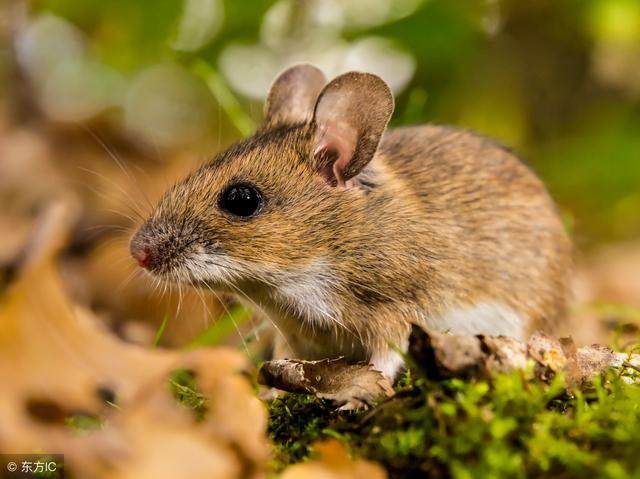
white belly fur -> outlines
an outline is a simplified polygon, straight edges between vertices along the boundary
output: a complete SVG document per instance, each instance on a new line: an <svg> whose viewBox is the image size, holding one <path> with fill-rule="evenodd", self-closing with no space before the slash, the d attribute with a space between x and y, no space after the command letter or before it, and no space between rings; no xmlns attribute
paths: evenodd
<svg viewBox="0 0 640 479"><path fill-rule="evenodd" d="M425 327L444 332L448 332L454 335L473 335L477 334L496 335L503 335L523 340L525 335L527 322L521 315L508 306L500 303L485 302L471 306L451 309L440 316L425 318Z"/></svg>

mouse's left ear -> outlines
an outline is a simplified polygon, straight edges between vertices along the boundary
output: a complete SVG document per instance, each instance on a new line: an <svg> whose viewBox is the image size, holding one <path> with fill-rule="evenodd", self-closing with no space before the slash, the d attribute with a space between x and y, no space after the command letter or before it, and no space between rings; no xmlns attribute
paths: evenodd
<svg viewBox="0 0 640 479"><path fill-rule="evenodd" d="M379 142L394 109L394 101L392 93L386 83L376 75L358 72L349 72L337 77L324 87L319 96L314 110L314 121L316 125L316 137L312 152L314 165L329 184L344 186L345 182L358 174L371 160L378 146Z"/></svg>
<svg viewBox="0 0 640 479"><path fill-rule="evenodd" d="M306 123L312 119L314 107L319 94L326 83L326 78L320 69L310 64L299 64L284 70L274 81L270 88L265 105L265 128L283 124Z"/></svg>

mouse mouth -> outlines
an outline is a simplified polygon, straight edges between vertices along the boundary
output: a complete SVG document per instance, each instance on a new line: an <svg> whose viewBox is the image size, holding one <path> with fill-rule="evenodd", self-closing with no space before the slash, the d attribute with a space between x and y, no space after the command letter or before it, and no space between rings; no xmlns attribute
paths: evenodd
<svg viewBox="0 0 640 479"><path fill-rule="evenodd" d="M188 260L190 250L194 240L187 235L177 233L150 223L146 223L131 238L129 247L131 256L135 259L139 266L153 275L166 278L177 279L181 276L180 274Z"/></svg>
<svg viewBox="0 0 640 479"><path fill-rule="evenodd" d="M148 222L140 228L132 238L130 242L130 253L141 268L156 277L178 283L184 283L196 286L205 285L219 289L223 289L230 284L244 277L246 268L238 262L233 260L218 247L207 247L200 242L197 234L183 231L176 232Z"/></svg>

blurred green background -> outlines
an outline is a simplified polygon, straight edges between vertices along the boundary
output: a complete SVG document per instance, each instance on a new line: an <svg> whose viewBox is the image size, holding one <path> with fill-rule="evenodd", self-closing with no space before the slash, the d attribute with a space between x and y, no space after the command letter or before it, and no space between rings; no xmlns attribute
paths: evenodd
<svg viewBox="0 0 640 479"><path fill-rule="evenodd" d="M330 76L354 68L378 73L390 83L398 99L393 125L428 122L449 123L475 129L513 147L542 175L563 210L579 246L585 249L598 242L636 237L640 229L640 0L277 0L37 0L28 3L29 15L16 43L16 58L39 94L38 103L51 119L62 122L92 122L97 118L164 153L187 146L204 156L250 131L260 119L262 101L273 75L290 64L305 60L317 64Z"/></svg>

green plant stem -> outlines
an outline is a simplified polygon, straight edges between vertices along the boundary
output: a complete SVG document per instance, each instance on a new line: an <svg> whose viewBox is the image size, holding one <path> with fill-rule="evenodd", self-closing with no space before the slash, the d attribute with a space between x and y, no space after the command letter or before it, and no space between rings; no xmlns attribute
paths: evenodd
<svg viewBox="0 0 640 479"><path fill-rule="evenodd" d="M200 59L193 62L191 69L196 75L203 79L213 94L219 104L223 109L237 130L245 137L250 135L256 130L256 125L254 121L243 109L238 100L226 83L218 71L208 63Z"/></svg>
<svg viewBox="0 0 640 479"><path fill-rule="evenodd" d="M231 308L229 312L216 320L211 326L201 333L188 344L186 345L186 349L191 350L199 347L212 346L220 343L226 337L236 331L239 326L245 322L251 317L252 313L249 309L239 305Z"/></svg>

